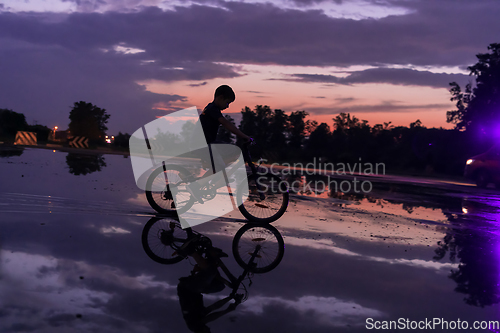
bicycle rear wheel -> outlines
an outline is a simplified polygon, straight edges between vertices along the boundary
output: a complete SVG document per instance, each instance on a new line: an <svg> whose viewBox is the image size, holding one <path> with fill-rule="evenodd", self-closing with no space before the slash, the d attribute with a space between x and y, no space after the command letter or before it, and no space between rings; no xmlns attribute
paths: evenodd
<svg viewBox="0 0 500 333"><path fill-rule="evenodd" d="M247 269L254 273L266 273L276 268L281 261L284 255L284 241L278 230L269 224L256 225L246 224L237 232L233 240L232 247L233 254L237 262L242 268ZM258 246L260 246L252 265L248 265L252 256Z"/></svg>
<svg viewBox="0 0 500 333"><path fill-rule="evenodd" d="M146 186L146 197L150 206L159 213L169 215L181 214L184 213L193 206L195 200L187 190L186 187L187 183L182 180L186 178L191 174L186 169L180 166L171 164L169 165L161 166L152 172L147 181Z"/></svg>
<svg viewBox="0 0 500 333"><path fill-rule="evenodd" d="M143 230L141 239L144 251L153 260L161 264L173 264L181 261L185 258L176 253L176 249L183 245L190 237L190 231L187 229L182 229L179 223L165 219L153 218L147 222Z"/></svg>
<svg viewBox="0 0 500 333"><path fill-rule="evenodd" d="M284 214L288 206L289 198L288 185L275 175L268 173L263 175L258 174L248 176L248 189L244 186L240 186L237 192L237 201L240 212L251 222L264 223L269 223L277 220Z"/></svg>

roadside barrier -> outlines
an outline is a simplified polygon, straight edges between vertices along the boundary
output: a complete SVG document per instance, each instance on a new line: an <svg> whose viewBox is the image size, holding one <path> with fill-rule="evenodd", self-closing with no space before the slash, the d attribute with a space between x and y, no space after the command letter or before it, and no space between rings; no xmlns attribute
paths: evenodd
<svg viewBox="0 0 500 333"><path fill-rule="evenodd" d="M88 148L88 138L80 136L75 136L75 137L69 140L69 145L70 147L79 148Z"/></svg>
<svg viewBox="0 0 500 333"><path fill-rule="evenodd" d="M37 134L34 132L18 131L16 134L14 145L37 145Z"/></svg>

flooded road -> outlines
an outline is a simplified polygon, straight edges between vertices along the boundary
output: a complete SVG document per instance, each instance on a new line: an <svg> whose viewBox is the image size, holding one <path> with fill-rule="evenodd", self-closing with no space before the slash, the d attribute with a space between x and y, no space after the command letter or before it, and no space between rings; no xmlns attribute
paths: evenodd
<svg viewBox="0 0 500 333"><path fill-rule="evenodd" d="M450 332L453 324L466 322L471 332L474 321L499 321L500 281L500 192L456 185L445 187L380 181L373 181L373 190L368 193L343 193L327 191L320 193L294 193L285 216L272 224L282 235L285 245L284 257L277 267L266 273L254 275L248 290L248 299L227 314L208 324L212 332L362 332L393 322L448 321ZM175 264L163 265L154 261L145 253L141 239L144 227L155 215L146 200L144 193L136 187L129 159L118 155L81 155L41 149L27 149L17 152L0 152L1 185L0 190L0 318L0 332L190 332L182 315L177 292L179 278L189 276L194 264L193 260L183 260ZM218 219L198 226L194 229L210 238L213 244L230 256L222 259L232 273L238 276L243 270L232 257L232 240L245 221L238 210ZM221 292L203 296L205 303L210 304L231 293L227 288ZM434 327L438 331L448 331L442 324Z"/></svg>

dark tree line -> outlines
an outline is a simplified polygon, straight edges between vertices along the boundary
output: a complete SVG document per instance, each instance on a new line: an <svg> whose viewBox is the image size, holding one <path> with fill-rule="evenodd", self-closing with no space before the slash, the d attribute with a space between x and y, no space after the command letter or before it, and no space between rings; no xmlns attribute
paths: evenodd
<svg viewBox="0 0 500 333"><path fill-rule="evenodd" d="M304 111L296 111L288 115L282 110L273 110L268 106L257 105L253 110L247 107L242 110L242 118L239 128L245 133L253 137L258 145L252 147L253 158L263 157L270 162L310 162L321 158L323 162L342 163L384 163L388 172L437 173L455 175L462 175L465 161L473 155L483 152L489 146L472 141L467 133L462 131L431 128L424 127L421 121L417 120L407 126L394 126L389 122L370 126L367 121L345 113L335 116L330 124L316 122L308 119L308 113ZM234 139L222 128L218 135L225 139L229 138Z"/></svg>
<svg viewBox="0 0 500 333"><path fill-rule="evenodd" d="M254 153L273 162L286 161L310 161L321 157L323 161L350 163L365 162L386 164L386 170L406 172L410 171L459 175L463 173L465 161L472 156L484 152L500 139L500 43L495 43L488 46L489 53L477 55L478 63L469 67L470 75L475 79L465 87L465 91L455 82L450 83L451 100L456 102L456 110L447 112L447 121L456 125L454 130L449 130L424 127L420 120L416 120L407 127L401 126L396 127L387 122L370 126L366 120L361 120L349 114L342 113L334 117L331 124L323 123L319 124L307 119L308 113L304 111L296 111L288 115L282 110L272 110L267 106L258 105L252 110L246 106L242 111L242 120L239 127L243 132L255 138L258 144L254 149Z"/></svg>
<svg viewBox="0 0 500 333"><path fill-rule="evenodd" d="M8 109L0 109L0 139L4 140L13 141L18 131L23 131L36 132L38 142L46 142L51 131L51 129L45 126L41 125L29 125L27 124L25 115L21 113L18 113Z"/></svg>
<svg viewBox="0 0 500 333"><path fill-rule="evenodd" d="M90 103L82 101L75 103L69 114L70 121L68 128L70 136L82 136L88 138L91 144L103 144L107 129L106 125L110 116L106 111ZM51 135L52 129L46 126L40 125L28 125L24 114L15 112L7 109L0 109L0 139L13 142L17 132L22 131L37 132L37 142L45 142L51 139ZM131 136L120 132L115 139L114 145L123 148L128 148L128 138Z"/></svg>

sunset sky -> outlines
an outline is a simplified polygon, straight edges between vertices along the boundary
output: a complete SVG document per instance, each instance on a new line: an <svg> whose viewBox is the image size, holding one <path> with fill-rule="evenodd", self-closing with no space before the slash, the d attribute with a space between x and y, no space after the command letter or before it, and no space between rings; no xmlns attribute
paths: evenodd
<svg viewBox="0 0 500 333"><path fill-rule="evenodd" d="M265 105L288 112L305 109L312 119L332 125L332 117L341 112L348 112L372 125L390 121L395 125L407 125L419 118L426 127L451 127L446 121L446 111L453 109L447 83L456 81L463 85L471 80L466 67L475 63L477 53L486 53L489 43L500 42L500 0L277 0L192 1L126 0L0 0L0 107L26 114L28 122L66 129L73 102L86 101L106 109L111 116L108 125L110 134L133 132L142 125L172 111L194 106L201 109L212 99L215 88L223 83L232 86L236 93L236 100L226 112L236 117L244 106Z"/></svg>

